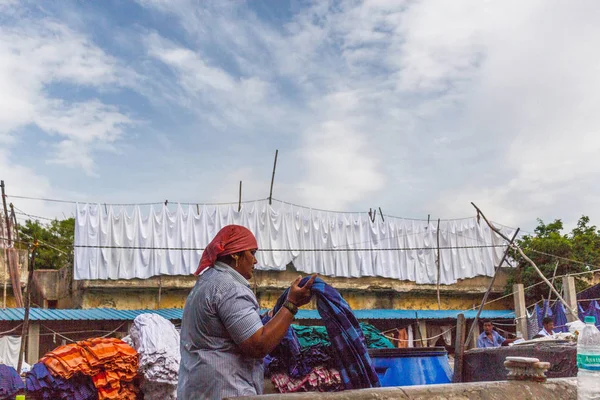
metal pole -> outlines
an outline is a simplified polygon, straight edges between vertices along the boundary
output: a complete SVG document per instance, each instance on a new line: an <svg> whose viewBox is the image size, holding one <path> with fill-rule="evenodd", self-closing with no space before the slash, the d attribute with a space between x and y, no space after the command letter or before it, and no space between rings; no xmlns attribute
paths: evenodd
<svg viewBox="0 0 600 400"><path fill-rule="evenodd" d="M479 317L484 307L495 280L498 271L504 262L511 248L511 246L516 238L521 228L517 228L505 251L503 256L500 262L496 267L487 289L485 293L478 311L469 331L465 344L465 348L469 346L471 339L472 334L474 329L478 322Z"/></svg>
<svg viewBox="0 0 600 400"><path fill-rule="evenodd" d="M275 176L277 162L278 154L278 150L276 150L275 156L271 182L269 200L269 205L273 204L272 203L272 200L273 188Z"/></svg>

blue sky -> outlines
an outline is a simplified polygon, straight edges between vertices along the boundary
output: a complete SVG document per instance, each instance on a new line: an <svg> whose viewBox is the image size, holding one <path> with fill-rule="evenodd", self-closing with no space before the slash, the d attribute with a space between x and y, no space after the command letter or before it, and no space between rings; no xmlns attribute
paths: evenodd
<svg viewBox="0 0 600 400"><path fill-rule="evenodd" d="M532 230L536 218L562 218L570 225L583 213L599 224L597 181L599 177L600 75L600 3L591 0L574 3L539 1L288 1L218 2L184 0L92 1L35 2L0 0L0 174L10 194L102 202L146 202L163 200L193 202L237 201L238 181L244 180L244 200L267 197L275 148L280 151L275 190L277 198L314 207L349 211L381 207L386 213L413 218L450 218L474 215L470 202L477 202L495 221ZM28 212L50 217L72 212L68 206L22 200L14 204Z"/></svg>

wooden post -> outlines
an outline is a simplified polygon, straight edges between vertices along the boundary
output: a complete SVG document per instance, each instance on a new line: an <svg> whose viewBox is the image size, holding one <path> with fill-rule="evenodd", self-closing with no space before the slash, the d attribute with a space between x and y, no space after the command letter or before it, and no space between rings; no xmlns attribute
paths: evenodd
<svg viewBox="0 0 600 400"><path fill-rule="evenodd" d="M473 320L470 331L469 330L470 338L467 338L467 342L471 342L469 343L471 344L465 345L465 349L469 349L476 348L477 346L477 341L480 334L479 324L479 320Z"/></svg>
<svg viewBox="0 0 600 400"><path fill-rule="evenodd" d="M273 204L272 203L272 197L274 181L278 155L278 150L276 150L275 156L271 182L269 200L269 205Z"/></svg>
<svg viewBox="0 0 600 400"><path fill-rule="evenodd" d="M11 271L9 264L11 260L11 257L9 253L8 247L10 247L11 241L11 232L8 214L6 202L5 185L3 179L0 182L1 193L4 213L5 221L7 232L7 247L4 251L5 256L4 265L4 277L3 300L3 308L6 309L7 289L7 285L8 281L7 279L8 271Z"/></svg>
<svg viewBox="0 0 600 400"><path fill-rule="evenodd" d="M464 353L465 349L464 342L465 344L466 326L466 322L464 314L460 313L457 318L457 323L455 345L454 373L453 380L454 383L458 383L462 382L463 366Z"/></svg>
<svg viewBox="0 0 600 400"><path fill-rule="evenodd" d="M427 338L427 325L426 321L420 320L418 321L419 337L422 349L423 348L428 347Z"/></svg>
<svg viewBox="0 0 600 400"><path fill-rule="evenodd" d="M467 336L467 342L464 346L468 347L469 343L472 339L472 334L474 329L478 324L479 317L487 301L487 299L495 281L496 276L498 271L504 262L511 248L511 246L516 238L520 230L518 227L513 236L510 240L506 249L500 262L496 267L487 289L485 293L480 306L470 330L469 334Z"/></svg>
<svg viewBox="0 0 600 400"><path fill-rule="evenodd" d="M517 338L522 338L526 339L530 336L528 334L527 317L524 288L524 284L514 284L513 287L514 305L516 324L516 334Z"/></svg>
<svg viewBox="0 0 600 400"><path fill-rule="evenodd" d="M563 277L563 288L565 295L565 299L569 306L569 310L566 310L566 315L568 323L569 322L577 321L579 319L577 314L575 314L570 310L578 310L577 303L575 283L575 280L573 276L567 275L569 276Z"/></svg>
<svg viewBox="0 0 600 400"><path fill-rule="evenodd" d="M40 356L39 344L40 334L40 326L39 322L32 322L29 326L27 338L27 362L31 365L35 364L39 360Z"/></svg>
<svg viewBox="0 0 600 400"><path fill-rule="evenodd" d="M159 309L161 308L161 304L162 286L162 277L163 276L159 275L159 282L158 299L158 304L157 309Z"/></svg>
<svg viewBox="0 0 600 400"><path fill-rule="evenodd" d="M29 331L29 318L31 298L31 293L34 269L35 260L38 244L37 239L34 239L33 248L29 264L29 270L27 283L26 290L25 305L24 318L22 329L21 338L21 346L19 354L18 361L17 371L20 371L22 365L25 342L25 338ZM38 329L38 342L39 340L39 327ZM38 346L38 352L39 350L39 344Z"/></svg>
<svg viewBox="0 0 600 400"><path fill-rule="evenodd" d="M439 232L440 226L440 220L438 217L437 226L437 252L436 256L437 272L437 295L438 309L441 310L440 286L440 278L441 280L440 273L441 275L440 269L441 271L440 264L440 230Z"/></svg>
<svg viewBox="0 0 600 400"><path fill-rule="evenodd" d="M238 208L238 212L242 211L241 210L242 194L242 181L240 181L239 186L239 195Z"/></svg>

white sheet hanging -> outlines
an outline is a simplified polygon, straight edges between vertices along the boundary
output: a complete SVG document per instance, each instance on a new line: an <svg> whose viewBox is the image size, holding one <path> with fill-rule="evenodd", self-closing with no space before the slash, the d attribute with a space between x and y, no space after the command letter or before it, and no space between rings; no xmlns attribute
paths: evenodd
<svg viewBox="0 0 600 400"><path fill-rule="evenodd" d="M13 336L2 336L0 339L0 364L7 365L17 369L18 363L18 357L20 349L21 343L21 337Z"/></svg>
<svg viewBox="0 0 600 400"><path fill-rule="evenodd" d="M75 241L75 249L75 279L116 279L147 278L158 275L190 275L196 270L203 249L224 225L237 224L248 227L256 236L261 250L257 255L259 269L284 270L291 261L299 271L329 276L348 277L375 276L412 281L421 284L433 284L437 281L436 253L436 223L388 217L383 221L378 217L373 223L366 213L342 213L319 211L274 201L272 207L265 200L245 204L239 213L236 205L201 206L198 214L195 206L182 207L178 204L174 212L163 206L158 209L151 207L149 214L143 215L139 207L134 207L130 215L124 208L104 210L104 206L97 204L77 205ZM503 253L504 247L471 247L506 244L484 224L478 224L475 218L458 220L448 220L440 222L440 244L441 284L454 284L457 280L482 275L491 276ZM515 231L511 228L499 226L506 235L511 236ZM136 249L102 247L136 247ZM414 250L396 250L400 248L410 248Z"/></svg>

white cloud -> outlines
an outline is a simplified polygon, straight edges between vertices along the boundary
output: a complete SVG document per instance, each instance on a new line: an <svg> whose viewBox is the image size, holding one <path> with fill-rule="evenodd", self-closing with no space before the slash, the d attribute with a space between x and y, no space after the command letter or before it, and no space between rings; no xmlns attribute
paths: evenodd
<svg viewBox="0 0 600 400"><path fill-rule="evenodd" d="M59 138L54 155L47 156L47 160L69 166L82 168L92 175L94 164L92 152L106 143L114 142L121 136L123 126L131 125L134 121L115 107L104 104L97 99L92 99L75 102L53 97L48 91L49 85L57 84L89 86L99 89L119 87L131 78L131 74L120 66L116 59L97 47L82 35L48 18L30 20L25 17L12 24L0 25L0 91L2 95L0 102L0 136L5 143L14 142L23 128L33 125Z"/></svg>

